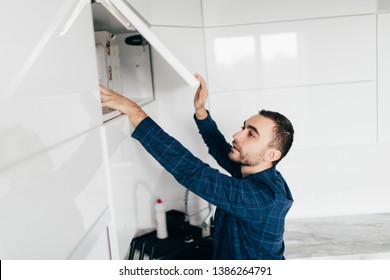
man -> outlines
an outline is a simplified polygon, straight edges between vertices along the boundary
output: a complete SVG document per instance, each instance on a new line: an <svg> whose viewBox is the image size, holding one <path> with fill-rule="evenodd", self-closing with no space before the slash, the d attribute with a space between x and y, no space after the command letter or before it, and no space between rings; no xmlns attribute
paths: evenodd
<svg viewBox="0 0 390 280"><path fill-rule="evenodd" d="M284 179L274 166L286 155L292 145L294 130L289 120L279 113L264 110L246 120L241 131L234 134L231 146L220 132L205 107L208 94L204 79L200 75L195 74L200 83L194 99L195 118L199 131L208 147L210 153L217 161L219 165L229 172L232 176L225 175L195 157L176 140L163 131L140 107L130 100L101 86L102 106L106 106L119 111L127 115L135 129L132 136L137 139L152 156L182 185L217 207L214 219L213 252L213 259L284 259L284 243L283 238L285 217L293 202L291 193Z"/></svg>

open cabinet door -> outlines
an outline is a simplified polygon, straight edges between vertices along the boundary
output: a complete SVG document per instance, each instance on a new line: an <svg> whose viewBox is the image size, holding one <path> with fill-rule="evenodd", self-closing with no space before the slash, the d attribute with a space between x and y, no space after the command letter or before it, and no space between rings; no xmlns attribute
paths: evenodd
<svg viewBox="0 0 390 280"><path fill-rule="evenodd" d="M196 88L199 86L199 82L194 78L193 74L188 71L183 65L169 50L155 35L150 29L127 2L126 0L96 0L96 2L102 4L110 13L127 28L130 29L135 28L153 47L175 70L191 87Z"/></svg>

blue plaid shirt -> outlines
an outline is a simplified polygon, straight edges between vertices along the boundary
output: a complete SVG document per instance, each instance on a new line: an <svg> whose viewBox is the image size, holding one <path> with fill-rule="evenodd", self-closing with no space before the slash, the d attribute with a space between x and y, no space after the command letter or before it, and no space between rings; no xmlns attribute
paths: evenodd
<svg viewBox="0 0 390 280"><path fill-rule="evenodd" d="M240 165L229 160L228 156L231 146L220 132L210 115L204 120L195 119L200 133L209 149L209 153L216 159L219 165L229 172L233 176L228 176L211 167L193 155L176 140L165 132L149 117L142 121L133 132L132 136L141 142L144 147L163 167L175 177L178 182L196 194L217 207L214 219L213 252L214 259L284 259L284 243L283 238L285 217L293 202L291 193L285 181L279 172L274 167L258 173L242 177Z"/></svg>

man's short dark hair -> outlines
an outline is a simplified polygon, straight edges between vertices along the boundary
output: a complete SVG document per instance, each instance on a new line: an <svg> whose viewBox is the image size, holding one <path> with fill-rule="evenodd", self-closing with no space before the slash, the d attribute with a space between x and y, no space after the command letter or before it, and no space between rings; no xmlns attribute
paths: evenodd
<svg viewBox="0 0 390 280"><path fill-rule="evenodd" d="M291 147L293 142L294 134L294 130L291 122L284 116L280 113L266 110L260 110L259 114L274 121L275 125L273 129L273 135L272 139L269 144L269 148L275 148L281 152L281 156L278 160L273 162L273 165L275 165L287 154Z"/></svg>

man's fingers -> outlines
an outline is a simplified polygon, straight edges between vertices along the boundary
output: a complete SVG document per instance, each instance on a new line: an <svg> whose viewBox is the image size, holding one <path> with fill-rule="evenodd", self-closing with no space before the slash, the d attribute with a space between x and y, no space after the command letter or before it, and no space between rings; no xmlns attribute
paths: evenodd
<svg viewBox="0 0 390 280"><path fill-rule="evenodd" d="M109 102L106 101L102 101L101 104L102 107L107 107L107 103Z"/></svg>
<svg viewBox="0 0 390 280"><path fill-rule="evenodd" d="M108 95L113 95L113 91L102 85L100 85L99 84L100 90L101 95L110 96Z"/></svg>
<svg viewBox="0 0 390 280"><path fill-rule="evenodd" d="M201 83L204 83L205 82L203 78L200 74L197 73L194 75L197 80Z"/></svg>

